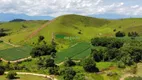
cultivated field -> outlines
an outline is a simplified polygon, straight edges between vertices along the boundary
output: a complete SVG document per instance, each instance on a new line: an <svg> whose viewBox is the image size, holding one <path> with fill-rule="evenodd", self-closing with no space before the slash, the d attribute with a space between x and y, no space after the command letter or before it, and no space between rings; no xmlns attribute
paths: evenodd
<svg viewBox="0 0 142 80"><path fill-rule="evenodd" d="M32 48L33 47L28 46L24 46L22 47L17 47L3 50L0 51L0 57L6 60L11 61L17 60L22 58L26 58L30 56L30 52Z"/></svg>
<svg viewBox="0 0 142 80"><path fill-rule="evenodd" d="M58 63L62 62L66 59L68 58L77 59L81 59L87 57L89 54L90 56L91 51L90 46L90 44L85 42L82 42L75 45L76 46L70 47L70 48L57 53L55 54L57 55L55 59L55 62Z"/></svg>

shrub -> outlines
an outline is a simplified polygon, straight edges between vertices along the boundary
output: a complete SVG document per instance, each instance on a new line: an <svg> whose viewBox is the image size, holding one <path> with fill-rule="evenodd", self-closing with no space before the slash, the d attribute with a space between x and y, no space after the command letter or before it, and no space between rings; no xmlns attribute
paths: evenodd
<svg viewBox="0 0 142 80"><path fill-rule="evenodd" d="M135 37L139 36L137 32L128 32L128 36L131 37Z"/></svg>
<svg viewBox="0 0 142 80"><path fill-rule="evenodd" d="M63 65L68 67L76 65L74 61L71 60L73 59L68 58L67 59L64 63L65 64Z"/></svg>
<svg viewBox="0 0 142 80"><path fill-rule="evenodd" d="M15 73L17 72L10 72L8 73L6 78L11 79L15 79L17 74Z"/></svg>
<svg viewBox="0 0 142 80"><path fill-rule="evenodd" d="M120 31L119 31L114 35L117 37L124 37L125 35L125 33Z"/></svg>
<svg viewBox="0 0 142 80"><path fill-rule="evenodd" d="M38 41L39 44L43 39L44 41L44 36L39 36Z"/></svg>
<svg viewBox="0 0 142 80"><path fill-rule="evenodd" d="M5 71L5 70L4 66L0 66L0 75L3 75Z"/></svg>
<svg viewBox="0 0 142 80"><path fill-rule="evenodd" d="M76 74L76 72L71 68L66 68L59 73L62 75L63 75L64 80L73 80L73 79Z"/></svg>
<svg viewBox="0 0 142 80"><path fill-rule="evenodd" d="M120 61L118 63L118 67L121 68L125 68L125 66L124 62Z"/></svg>
<svg viewBox="0 0 142 80"><path fill-rule="evenodd" d="M83 67L85 71L90 72L99 72L99 70L96 66L96 63L91 59L88 58L84 60L83 63Z"/></svg>
<svg viewBox="0 0 142 80"><path fill-rule="evenodd" d="M48 71L50 75L59 75L59 71L58 73L59 70L59 67L50 67Z"/></svg>

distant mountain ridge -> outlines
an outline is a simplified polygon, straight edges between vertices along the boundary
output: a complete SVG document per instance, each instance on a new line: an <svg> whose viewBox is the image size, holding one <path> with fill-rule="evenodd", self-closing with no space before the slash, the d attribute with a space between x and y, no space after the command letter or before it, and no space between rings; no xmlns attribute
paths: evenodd
<svg viewBox="0 0 142 80"><path fill-rule="evenodd" d="M49 20L53 19L53 17L47 16L30 16L23 14L16 14L4 13L0 13L0 20L1 22L5 22L10 21L14 19L19 19L32 20Z"/></svg>

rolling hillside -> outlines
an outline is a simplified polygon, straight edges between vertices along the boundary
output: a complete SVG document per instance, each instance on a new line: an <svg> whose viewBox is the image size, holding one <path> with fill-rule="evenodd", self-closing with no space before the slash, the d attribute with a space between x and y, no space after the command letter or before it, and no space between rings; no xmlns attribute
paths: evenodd
<svg viewBox="0 0 142 80"><path fill-rule="evenodd" d="M48 22L46 21L35 21L17 22L0 23L0 28L3 28L11 30L9 31L10 35L7 36L2 38L2 39L7 41L10 40L11 40L12 43L19 44L23 43L28 36L30 36L30 40L29 38L27 42L29 44L31 44L36 41L39 35L43 35L44 36L46 41L49 42L51 42L53 33L55 37L56 35L60 34L61 35L66 35L66 37L78 37L78 39L72 39L74 40L66 39L56 39L56 42L62 44L68 44L73 41L89 41L91 38L96 37L108 36L113 37L117 30L118 31L123 31L127 33L133 31L135 31L139 33L139 35L142 35L142 19L138 18L132 18L116 20L111 20L101 19L89 17L78 15L73 14L71 15L66 15L60 16ZM26 28L23 27L26 26ZM38 32L34 33L36 31ZM33 35L32 35L33 33L35 34ZM44 24L44 28L43 26Z"/></svg>
<svg viewBox="0 0 142 80"><path fill-rule="evenodd" d="M117 20L111 20L101 19L89 17L77 15L63 15L65 16L60 16L56 18L49 24L43 29L36 34L31 40L33 43L36 40L39 35L41 35L45 36L45 40L49 42L51 42L52 35L54 32L54 36L59 34L61 35L65 35L69 37L74 37L76 36L80 38L76 40L76 39L73 41L89 41L91 38L96 37L108 36L113 37L117 31L124 31L127 35L128 32L135 31L139 33L139 35L142 35L142 19L134 18L125 19ZM69 40L69 42L74 40L57 39L56 40L56 41L62 44L66 44ZM116 31L114 31L115 29Z"/></svg>

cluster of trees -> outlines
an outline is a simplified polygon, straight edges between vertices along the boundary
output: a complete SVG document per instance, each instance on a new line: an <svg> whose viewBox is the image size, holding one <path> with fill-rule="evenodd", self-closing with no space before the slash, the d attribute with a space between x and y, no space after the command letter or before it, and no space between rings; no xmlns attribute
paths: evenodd
<svg viewBox="0 0 142 80"><path fill-rule="evenodd" d="M14 72L9 72L6 77L6 78L11 79L15 79L17 74ZM0 76L1 74L2 76L7 69L5 65L4 67L1 63L0 65Z"/></svg>
<svg viewBox="0 0 142 80"><path fill-rule="evenodd" d="M140 35L136 32L128 32L128 36L131 37L136 37Z"/></svg>
<svg viewBox="0 0 142 80"><path fill-rule="evenodd" d="M86 80L85 77L85 75L81 73L77 73L74 69L70 67L68 67L64 68L64 69L60 71L60 75L64 77L62 78L65 80Z"/></svg>
<svg viewBox="0 0 142 80"><path fill-rule="evenodd" d="M55 46L48 46L45 41L43 41L44 40L44 36L39 36L37 45L35 45L37 46L33 48L30 54L32 57L37 57L47 55L51 55L51 56L55 57L55 55L56 51ZM40 44L42 41L44 42L42 43L44 44Z"/></svg>
<svg viewBox="0 0 142 80"><path fill-rule="evenodd" d="M109 47L108 46L114 42L110 40L112 40L113 39L103 38L96 38L92 39L92 45L97 46L102 46L107 48L97 49L92 49L91 57L97 62L104 61L117 61L118 63L118 67L123 68L125 68L126 65L131 66L129 65L133 65L136 62L140 62L142 59L142 48L141 46L142 42L138 41L132 41L128 42L124 41L121 42L121 40L114 40L115 42L115 46L111 46L111 48ZM116 46L117 44L117 48ZM109 42L111 43L108 43ZM126 45L123 45L124 44Z"/></svg>
<svg viewBox="0 0 142 80"><path fill-rule="evenodd" d="M128 32L128 37L138 37L140 35L136 32ZM127 35L123 32L119 31L117 32L116 32L115 36L118 37L123 37Z"/></svg>
<svg viewBox="0 0 142 80"><path fill-rule="evenodd" d="M51 57L48 57L44 58L39 58L37 62L38 67L39 69L43 68L46 69L50 67L56 67L55 62L54 64L54 59L50 58Z"/></svg>
<svg viewBox="0 0 142 80"><path fill-rule="evenodd" d="M100 38L95 38L91 39L91 42L93 46L101 46L111 48L119 48L123 46L124 42L121 40L120 40L113 38L107 38L104 37Z"/></svg>
<svg viewBox="0 0 142 80"><path fill-rule="evenodd" d="M32 57L37 57L46 55L50 55L56 53L56 51L55 47L49 47L48 45L44 44L37 46L33 48L30 54Z"/></svg>

